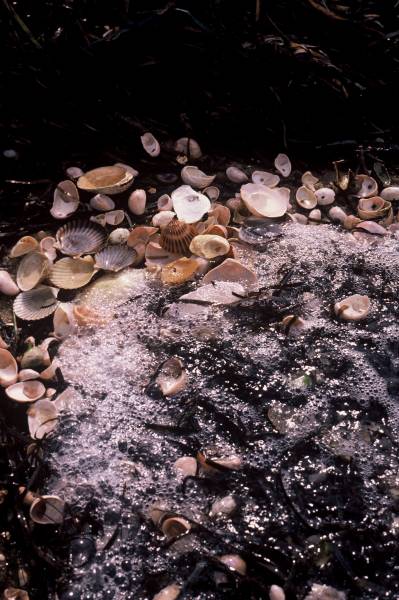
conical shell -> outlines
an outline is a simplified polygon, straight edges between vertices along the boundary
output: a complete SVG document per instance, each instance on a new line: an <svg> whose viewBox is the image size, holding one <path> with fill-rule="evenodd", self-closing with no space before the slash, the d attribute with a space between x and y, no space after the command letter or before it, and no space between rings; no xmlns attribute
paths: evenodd
<svg viewBox="0 0 399 600"><path fill-rule="evenodd" d="M8 350L1 348L0 351L0 385L3 387L7 387L13 384L17 381L18 373L18 368L17 363L14 357Z"/></svg>
<svg viewBox="0 0 399 600"><path fill-rule="evenodd" d="M333 189L325 187L317 189L314 193L316 197L318 205L323 206L332 204L335 200L335 193Z"/></svg>
<svg viewBox="0 0 399 600"><path fill-rule="evenodd" d="M202 280L202 284L209 284L215 281L230 281L239 283L249 290L255 290L259 287L258 280L256 273L245 266L235 259L228 258L219 265L208 272Z"/></svg>
<svg viewBox="0 0 399 600"><path fill-rule="evenodd" d="M125 245L121 246L116 245L112 246L108 246L95 255L95 268L116 272L134 263L137 256L136 250Z"/></svg>
<svg viewBox="0 0 399 600"><path fill-rule="evenodd" d="M194 237L190 245L190 251L194 254L203 258L210 259L227 254L230 249L230 245L228 241L220 236L216 235L209 235L205 234Z"/></svg>
<svg viewBox="0 0 399 600"><path fill-rule="evenodd" d="M190 224L177 220L172 220L167 226L162 229L160 239L160 246L168 252L176 254L185 254L189 251L190 244L196 233L195 228Z"/></svg>
<svg viewBox="0 0 399 600"><path fill-rule="evenodd" d="M263 216L273 218L279 217L285 214L288 208L290 192L288 188L269 188L261 184L256 184L250 183L242 186L240 191L242 200L249 211L255 216Z"/></svg>
<svg viewBox="0 0 399 600"><path fill-rule="evenodd" d="M299 205L303 208L307 210L311 210L317 206L317 198L314 192L304 185L298 188L296 195L296 200Z"/></svg>
<svg viewBox="0 0 399 600"><path fill-rule="evenodd" d="M185 155L189 158L196 159L201 158L202 154L201 148L196 140L188 137L183 137L178 139L175 143L174 149L178 152Z"/></svg>
<svg viewBox="0 0 399 600"><path fill-rule="evenodd" d="M19 293L20 290L9 273L4 270L0 270L0 293L10 296L14 296Z"/></svg>
<svg viewBox="0 0 399 600"><path fill-rule="evenodd" d="M49 271L50 265L46 256L38 252L33 252L23 257L19 265L16 276L18 287L23 291L27 291L32 289L45 279Z"/></svg>
<svg viewBox="0 0 399 600"><path fill-rule="evenodd" d="M290 175L291 171L291 163L289 157L285 154L279 153L281 154L278 154L274 162L275 167L280 174L284 177L288 177Z"/></svg>
<svg viewBox="0 0 399 600"><path fill-rule="evenodd" d="M105 212L115 209L115 202L108 196L104 194L97 194L92 198L90 200L90 205L93 209Z"/></svg>
<svg viewBox="0 0 399 600"><path fill-rule="evenodd" d="M134 179L134 175L122 166L113 165L111 166L97 168L87 172L77 180L77 188L87 191L97 193L102 193L110 195L120 193L128 189L132 184Z"/></svg>
<svg viewBox="0 0 399 600"><path fill-rule="evenodd" d="M146 132L140 138L144 149L149 155L153 157L157 157L160 153L160 145L156 138L150 132Z"/></svg>
<svg viewBox="0 0 399 600"><path fill-rule="evenodd" d="M358 294L354 294L345 298L339 302L335 303L334 308L335 314L344 320L351 321L356 321L364 319L368 316L371 306L370 300L367 296L363 296Z"/></svg>
<svg viewBox="0 0 399 600"><path fill-rule="evenodd" d="M76 211L79 205L79 193L75 184L69 180L65 180L58 184L54 192L52 208L50 210L50 214L56 219L64 219L68 217Z"/></svg>
<svg viewBox="0 0 399 600"><path fill-rule="evenodd" d="M233 166L226 168L226 175L229 180L234 183L244 183L248 181L248 177L245 172L238 168L238 167Z"/></svg>
<svg viewBox="0 0 399 600"><path fill-rule="evenodd" d="M188 165L182 168L181 175L182 181L189 186L200 189L206 188L212 184L216 176L217 175L207 175L196 166Z"/></svg>
<svg viewBox="0 0 399 600"><path fill-rule="evenodd" d="M96 271L92 257L80 258L75 258L67 257L59 260L51 267L49 278L51 282L56 286L63 289L76 289L82 287L91 281L91 279Z"/></svg>
<svg viewBox="0 0 399 600"><path fill-rule="evenodd" d="M172 192L171 196L173 204L173 208L179 220L188 223L194 223L198 221L210 210L211 204L209 198L203 194L195 191L193 188L188 185L183 185Z"/></svg>
<svg viewBox="0 0 399 600"><path fill-rule="evenodd" d="M30 510L30 518L36 523L46 525L57 525L63 522L64 517L65 503L62 499L57 496L46 495L35 499L31 505Z"/></svg>
<svg viewBox="0 0 399 600"><path fill-rule="evenodd" d="M31 236L24 236L13 246L10 252L10 258L16 258L22 256L37 249L38 249L39 243L36 239Z"/></svg>
<svg viewBox="0 0 399 600"><path fill-rule="evenodd" d="M43 397L46 391L45 386L40 382L36 380L27 380L20 382L16 383L7 387L5 391L8 397L20 403L29 403L34 402Z"/></svg>
<svg viewBox="0 0 399 600"><path fill-rule="evenodd" d="M84 254L96 253L105 243L107 235L105 230L99 225L92 222L77 221L73 221L58 229L56 234L57 246L62 253L71 256L78 256Z"/></svg>
<svg viewBox="0 0 399 600"><path fill-rule="evenodd" d="M41 285L31 290L20 293L16 298L13 305L13 309L17 317L23 320L38 320L46 317L52 314L56 309L58 305L57 297L58 289L47 286Z"/></svg>
<svg viewBox="0 0 399 600"><path fill-rule="evenodd" d="M257 171L257 170L252 173L252 182L255 184L261 184L266 186L272 188L276 187L280 181L280 177L276 174L265 171Z"/></svg>
<svg viewBox="0 0 399 600"><path fill-rule="evenodd" d="M185 257L179 259L164 266L161 272L161 280L167 284L180 284L193 279L198 271L199 267L197 260Z"/></svg>
<svg viewBox="0 0 399 600"><path fill-rule="evenodd" d="M58 421L58 411L56 405L48 399L41 399L30 406L27 412L29 432L33 439L42 439L53 431L57 427Z"/></svg>

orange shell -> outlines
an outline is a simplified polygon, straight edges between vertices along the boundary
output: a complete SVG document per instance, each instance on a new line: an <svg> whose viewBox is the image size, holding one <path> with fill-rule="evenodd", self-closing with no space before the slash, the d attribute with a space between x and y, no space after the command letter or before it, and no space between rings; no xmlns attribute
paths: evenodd
<svg viewBox="0 0 399 600"><path fill-rule="evenodd" d="M196 260L189 258L183 257L166 265L162 269L161 278L164 283L171 284L179 284L188 281L194 277L198 270L199 266Z"/></svg>
<svg viewBox="0 0 399 600"><path fill-rule="evenodd" d="M196 235L196 230L192 225L176 220L174 220L162 229L160 239L160 246L167 251L176 254L185 254L188 252L191 241Z"/></svg>

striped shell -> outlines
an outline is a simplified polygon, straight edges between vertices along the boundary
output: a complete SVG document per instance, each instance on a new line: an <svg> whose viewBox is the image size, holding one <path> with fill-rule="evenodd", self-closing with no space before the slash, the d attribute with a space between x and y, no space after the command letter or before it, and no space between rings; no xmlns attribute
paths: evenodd
<svg viewBox="0 0 399 600"><path fill-rule="evenodd" d="M138 253L132 248L125 246L115 245L113 246L108 246L95 255L95 264L96 268L117 272L126 267L134 263Z"/></svg>
<svg viewBox="0 0 399 600"><path fill-rule="evenodd" d="M24 256L19 265L16 277L18 287L23 291L31 290L47 276L49 269L49 262L46 256L37 251Z"/></svg>
<svg viewBox="0 0 399 600"><path fill-rule="evenodd" d="M190 243L196 234L195 228L191 225L175 219L162 229L160 239L160 246L169 252L176 254L186 254L189 250Z"/></svg>
<svg viewBox="0 0 399 600"><path fill-rule="evenodd" d="M86 191L111 195L120 193L126 190L132 185L134 178L133 174L123 167L114 165L114 166L101 167L87 172L78 179L77 184L78 188Z"/></svg>
<svg viewBox="0 0 399 600"><path fill-rule="evenodd" d="M16 297L13 305L13 309L17 317L24 320L37 320L42 319L52 314L56 309L58 305L57 297L58 289L52 287L41 285L32 290L23 292Z"/></svg>
<svg viewBox="0 0 399 600"><path fill-rule="evenodd" d="M76 221L72 221L59 229L56 234L57 246L62 253L71 256L78 256L84 254L88 254L96 252L104 245L107 235L106 231L99 225L92 222Z"/></svg>
<svg viewBox="0 0 399 600"><path fill-rule="evenodd" d="M50 281L56 286L63 289L74 289L82 287L90 282L95 272L93 260L91 257L81 258L73 258L67 257L61 259L55 263L51 269L49 277Z"/></svg>

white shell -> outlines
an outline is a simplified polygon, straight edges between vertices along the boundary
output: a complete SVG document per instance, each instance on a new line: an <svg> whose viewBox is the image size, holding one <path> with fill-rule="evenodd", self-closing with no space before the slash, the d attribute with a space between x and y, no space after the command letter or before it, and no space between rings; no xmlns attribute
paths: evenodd
<svg viewBox="0 0 399 600"><path fill-rule="evenodd" d="M171 198L168 194L164 194L158 198L157 205L159 211L171 211L173 207L172 199Z"/></svg>
<svg viewBox="0 0 399 600"><path fill-rule="evenodd" d="M270 587L269 594L269 599L272 600L285 600L285 593L283 589L279 586L274 584Z"/></svg>
<svg viewBox="0 0 399 600"><path fill-rule="evenodd" d="M14 245L10 251L10 258L16 258L24 255L37 249L40 243L36 239L31 236L24 236Z"/></svg>
<svg viewBox="0 0 399 600"><path fill-rule="evenodd" d="M109 196L100 193L95 195L94 197L90 199L90 205L93 209L105 212L115 209L115 203Z"/></svg>
<svg viewBox="0 0 399 600"><path fill-rule="evenodd" d="M30 508L30 517L35 523L47 525L56 525L63 522L65 506L65 502L57 496L47 495L35 499Z"/></svg>
<svg viewBox="0 0 399 600"><path fill-rule="evenodd" d="M228 495L213 502L209 515L211 517L219 515L229 516L236 511L237 507L237 503L233 496Z"/></svg>
<svg viewBox="0 0 399 600"><path fill-rule="evenodd" d="M188 185L183 185L172 192L171 196L174 210L177 216L178 220L188 223L194 223L200 220L211 208L211 203L208 197L201 193L196 191Z"/></svg>
<svg viewBox="0 0 399 600"><path fill-rule="evenodd" d="M317 204L321 206L329 205L332 204L335 200L335 192L333 189L326 187L322 187L324 188L320 188L314 192L317 199Z"/></svg>
<svg viewBox="0 0 399 600"><path fill-rule="evenodd" d="M154 227L158 227L162 229L164 227L170 223L176 216L176 212L164 210L160 212L155 214L152 219L152 224Z"/></svg>
<svg viewBox="0 0 399 600"><path fill-rule="evenodd" d="M22 291L27 291L32 289L38 285L47 276L49 269L49 262L46 256L38 252L32 252L23 257L18 267L16 278L18 286Z"/></svg>
<svg viewBox="0 0 399 600"><path fill-rule="evenodd" d="M9 273L4 270L0 270L0 292L6 295L10 296L14 296L19 293L20 290Z"/></svg>
<svg viewBox="0 0 399 600"><path fill-rule="evenodd" d="M336 206L333 206L328 212L328 216L334 221L344 222L347 216L347 214L340 207Z"/></svg>
<svg viewBox="0 0 399 600"><path fill-rule="evenodd" d="M391 186L386 188L385 188L381 191L380 195L383 199L388 201L393 202L399 201L399 186Z"/></svg>
<svg viewBox="0 0 399 600"><path fill-rule="evenodd" d="M182 168L181 175L182 181L189 186L196 188L202 189L207 187L211 185L217 175L208 176L196 166L188 165Z"/></svg>
<svg viewBox="0 0 399 600"><path fill-rule="evenodd" d="M36 401L44 396L46 389L44 385L40 382L36 380L28 380L15 383L5 389L5 392L8 397L20 403L31 403Z"/></svg>
<svg viewBox="0 0 399 600"><path fill-rule="evenodd" d="M270 188L276 187L280 181L280 177L276 174L265 171L259 171L257 170L252 173L252 182L255 184L262 184Z"/></svg>
<svg viewBox="0 0 399 600"><path fill-rule="evenodd" d="M285 154L281 153L279 154L278 154L274 162L275 167L278 172L284 177L288 177L290 175L292 166L289 157Z"/></svg>
<svg viewBox="0 0 399 600"><path fill-rule="evenodd" d="M202 157L202 153L201 149L197 141L188 137L183 137L178 139L175 143L174 149L178 152L185 155L189 158L197 159Z"/></svg>
<svg viewBox="0 0 399 600"><path fill-rule="evenodd" d="M140 139L144 149L149 155L153 157L157 157L160 153L160 145L156 138L149 132L147 132L142 135Z"/></svg>
<svg viewBox="0 0 399 600"><path fill-rule="evenodd" d="M296 200L299 205L303 208L307 210L311 210L317 206L317 198L314 192L305 186L302 186L297 189L296 194Z"/></svg>
<svg viewBox="0 0 399 600"><path fill-rule="evenodd" d="M238 168L234 166L231 166L226 169L226 175L229 180L234 183L244 183L248 181L248 177L245 172Z"/></svg>
<svg viewBox="0 0 399 600"><path fill-rule="evenodd" d="M318 183L319 179L313 175L310 171L307 171L302 175L301 180L302 184L312 191L315 191L315 185Z"/></svg>
<svg viewBox="0 0 399 600"><path fill-rule="evenodd" d="M52 208L50 210L50 214L56 219L63 219L68 217L76 211L79 205L79 193L75 184L69 180L65 180L58 184L54 192Z"/></svg>
<svg viewBox="0 0 399 600"><path fill-rule="evenodd" d="M245 289L239 284L235 282L219 282L217 281L210 284L200 286L195 290L180 297L179 300L184 300L184 303L178 302L174 304L168 309L167 314L173 316L180 318L193 315L195 316L208 313L209 307L198 303L197 300L216 305L227 305L235 303L238 299L237 295L241 296L245 296ZM195 302L190 303L190 299Z"/></svg>
<svg viewBox="0 0 399 600"><path fill-rule="evenodd" d="M29 431L32 438L35 439L41 439L49 434L57 427L58 419L58 411L54 403L47 399L40 399L31 406L27 411Z"/></svg>
<svg viewBox="0 0 399 600"><path fill-rule="evenodd" d="M15 359L11 353L7 350L2 348L0 350L0 385L3 387L7 387L13 384L17 381L18 371L18 367Z"/></svg>
<svg viewBox="0 0 399 600"><path fill-rule="evenodd" d="M46 317L52 314L56 309L58 305L57 296L59 289L47 286L41 285L26 292L22 292L16 297L13 305L13 309L17 317L24 320L38 320Z"/></svg>
<svg viewBox="0 0 399 600"><path fill-rule="evenodd" d="M190 252L205 259L210 259L227 254L230 249L230 244L226 239L218 235L202 234L204 235L198 235L193 238L190 244Z"/></svg>
<svg viewBox="0 0 399 600"><path fill-rule="evenodd" d="M182 588L176 583L172 583L167 586L161 590L155 596L154 595L152 600L176 600L178 597L180 593Z"/></svg>
<svg viewBox="0 0 399 600"><path fill-rule="evenodd" d="M146 193L144 189L135 189L130 195L128 201L128 205L129 209L133 214L137 215L141 215L145 212L146 204Z"/></svg>
<svg viewBox="0 0 399 600"><path fill-rule="evenodd" d="M321 221L322 217L321 211L318 209L314 209L310 211L308 216L310 221Z"/></svg>
<svg viewBox="0 0 399 600"><path fill-rule="evenodd" d="M373 221L362 221L355 226L355 231L363 231L363 232L381 236L384 236L388 234L387 230L380 224Z"/></svg>
<svg viewBox="0 0 399 600"><path fill-rule="evenodd" d="M248 210L255 216L278 217L284 215L288 208L290 192L289 188L269 188L261 184L248 183L242 186L240 191L242 199Z"/></svg>
<svg viewBox="0 0 399 600"><path fill-rule="evenodd" d="M130 232L127 228L118 228L116 229L110 233L108 240L110 244L122 244L126 243L129 236Z"/></svg>
<svg viewBox="0 0 399 600"><path fill-rule="evenodd" d="M356 321L364 319L368 316L371 306L370 300L367 296L363 296L358 294L354 294L345 298L334 305L335 314L345 321Z"/></svg>
<svg viewBox="0 0 399 600"><path fill-rule="evenodd" d="M189 476L195 476L197 472L198 466L197 460L193 457L189 456L185 456L176 460L173 466L176 471L184 477Z"/></svg>
<svg viewBox="0 0 399 600"><path fill-rule="evenodd" d="M365 198L375 196L378 194L378 183L374 178L364 174L360 174L355 177L355 180L360 186L358 193L356 194L358 197Z"/></svg>

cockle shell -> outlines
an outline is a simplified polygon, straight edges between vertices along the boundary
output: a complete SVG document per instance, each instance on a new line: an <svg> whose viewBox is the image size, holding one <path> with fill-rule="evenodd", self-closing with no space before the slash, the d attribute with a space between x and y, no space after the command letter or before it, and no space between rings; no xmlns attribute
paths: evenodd
<svg viewBox="0 0 399 600"><path fill-rule="evenodd" d="M188 252L191 242L195 236L196 232L194 226L178 220L173 220L161 230L160 242L160 246L168 252L176 254L185 254Z"/></svg>
<svg viewBox="0 0 399 600"><path fill-rule="evenodd" d="M170 223L176 218L176 214L172 211L167 211L165 210L155 214L152 219L152 225L161 229L165 227Z"/></svg>
<svg viewBox="0 0 399 600"><path fill-rule="evenodd" d="M13 384L17 381L18 373L18 368L17 363L14 357L8 350L1 348L0 351L0 385L3 387L7 387Z"/></svg>
<svg viewBox="0 0 399 600"><path fill-rule="evenodd" d="M92 257L76 258L67 257L59 260L51 267L49 278L52 283L59 288L66 289L76 289L82 287L88 283L96 272L96 268Z"/></svg>
<svg viewBox="0 0 399 600"><path fill-rule="evenodd" d="M218 187L216 186L207 186L203 191L204 194L207 195L209 199L213 202L217 201L220 195L220 191Z"/></svg>
<svg viewBox="0 0 399 600"><path fill-rule="evenodd" d="M211 209L208 213L209 217L215 217L218 223L223 226L227 226L230 222L231 218L231 213L228 207L218 203L214 203L216 204L212 204Z"/></svg>
<svg viewBox="0 0 399 600"><path fill-rule="evenodd" d="M38 320L46 317L52 314L56 309L58 305L57 296L58 292L57 288L41 285L29 291L20 293L16 298L13 305L13 309L17 317L23 320Z"/></svg>
<svg viewBox="0 0 399 600"><path fill-rule="evenodd" d="M317 189L314 193L316 197L318 205L323 206L332 204L335 200L335 193L333 189L325 187Z"/></svg>
<svg viewBox="0 0 399 600"><path fill-rule="evenodd" d="M217 224L211 224L202 232L205 234L214 235L218 235L222 237L227 238L227 228L221 225Z"/></svg>
<svg viewBox="0 0 399 600"><path fill-rule="evenodd" d="M181 178L184 183L195 188L203 189L211 185L217 175L207 175L197 167L188 165L182 168L181 174Z"/></svg>
<svg viewBox="0 0 399 600"><path fill-rule="evenodd" d="M135 262L137 255L135 250L125 245L121 246L115 245L106 247L95 255L95 268L116 272L131 265Z"/></svg>
<svg viewBox="0 0 399 600"><path fill-rule="evenodd" d="M47 525L57 525L63 522L65 507L65 502L57 496L45 495L35 499L31 505L30 510L30 517L35 523Z"/></svg>
<svg viewBox="0 0 399 600"><path fill-rule="evenodd" d="M182 590L181 586L176 583L172 583L162 589L156 594L154 595L152 600L176 600L180 594L181 590Z"/></svg>
<svg viewBox="0 0 399 600"><path fill-rule="evenodd" d="M10 258L16 258L22 256L37 249L38 249L39 243L36 239L31 236L24 236L13 246L10 252Z"/></svg>
<svg viewBox="0 0 399 600"><path fill-rule="evenodd" d="M363 174L355 175L355 182L358 186L358 190L356 195L359 197L364 198L375 196L378 194L378 184L376 180L368 175Z"/></svg>
<svg viewBox="0 0 399 600"><path fill-rule="evenodd" d="M110 195L118 194L128 189L133 182L134 177L133 174L123 167L114 165L94 169L87 172L78 179L77 183L77 187L85 191Z"/></svg>
<svg viewBox="0 0 399 600"><path fill-rule="evenodd" d="M79 221L71 221L59 229L56 234L57 247L62 253L71 256L78 256L84 254L88 254L96 252L103 246L106 240L107 234L101 226L91 222Z"/></svg>
<svg viewBox="0 0 399 600"><path fill-rule="evenodd" d="M258 279L256 273L245 266L237 260L228 258L222 262L222 263L211 270L206 274L202 280L202 284L206 285L211 283L214 281L229 281L238 283L248 290L254 290L258 289L259 285Z"/></svg>
<svg viewBox="0 0 399 600"><path fill-rule="evenodd" d="M65 180L58 184L54 192L52 208L50 210L50 214L56 219L64 219L68 217L76 211L79 205L79 193L75 184L69 180Z"/></svg>
<svg viewBox="0 0 399 600"><path fill-rule="evenodd" d="M282 153L278 154L274 162L275 167L278 172L284 177L288 177L290 175L291 171L291 163L289 157L285 154Z"/></svg>
<svg viewBox="0 0 399 600"><path fill-rule="evenodd" d="M369 314L371 307L370 299L366 296L363 296L358 294L354 294L345 298L334 305L335 314L345 321L356 321L365 319Z"/></svg>
<svg viewBox="0 0 399 600"><path fill-rule="evenodd" d="M227 254L230 249L230 245L227 240L218 235L211 235L205 234L194 237L190 244L189 248L192 253L203 258L210 259Z"/></svg>
<svg viewBox="0 0 399 600"><path fill-rule="evenodd" d="M276 174L265 171L259 171L257 170L252 173L252 182L255 184L261 184L267 187L272 188L276 187L280 181L280 177Z"/></svg>
<svg viewBox="0 0 399 600"><path fill-rule="evenodd" d="M27 412L29 432L33 439L41 439L49 434L57 427L58 421L58 411L54 403L47 399L41 399L30 406Z"/></svg>
<svg viewBox="0 0 399 600"><path fill-rule="evenodd" d="M105 213L105 220L107 224L113 226L121 224L124 220L125 218L125 214L123 210L115 210Z"/></svg>
<svg viewBox="0 0 399 600"><path fill-rule="evenodd" d="M186 257L183 257L166 265L162 268L161 275L161 280L167 284L181 284L194 278L198 271L199 266L195 259L191 259Z"/></svg>
<svg viewBox="0 0 399 600"><path fill-rule="evenodd" d="M105 212L115 209L115 202L108 196L104 194L97 194L92 198L90 200L90 205L93 209Z"/></svg>
<svg viewBox="0 0 399 600"><path fill-rule="evenodd" d="M156 382L165 396L173 396L184 390L187 384L188 377L181 361L177 357L173 357L166 360L162 365L156 377Z"/></svg>
<svg viewBox="0 0 399 600"><path fill-rule="evenodd" d="M160 145L156 138L150 132L146 132L140 137L142 145L145 151L152 157L157 157L160 153Z"/></svg>
<svg viewBox="0 0 399 600"><path fill-rule="evenodd" d="M211 206L209 198L200 192L197 192L188 185L183 185L172 192L171 196L173 204L173 208L177 216L178 220L188 223L194 223L198 221L210 210Z"/></svg>
<svg viewBox="0 0 399 600"><path fill-rule="evenodd" d="M118 228L116 229L110 233L108 240L110 244L123 244L127 242L130 233L128 229L124 228Z"/></svg>
<svg viewBox="0 0 399 600"><path fill-rule="evenodd" d="M4 270L0 270L0 293L10 296L14 296L19 293L20 290L9 273Z"/></svg>
<svg viewBox="0 0 399 600"><path fill-rule="evenodd" d="M390 202L395 202L399 201L399 186L389 186L391 187L384 188L381 192L380 194L381 198Z"/></svg>
<svg viewBox="0 0 399 600"><path fill-rule="evenodd" d="M146 206L146 193L144 189L135 189L130 195L128 201L128 205L129 209L132 213L136 215L140 215L144 214Z"/></svg>
<svg viewBox="0 0 399 600"><path fill-rule="evenodd" d="M46 391L45 386L40 382L36 380L26 380L11 385L5 389L5 392L8 397L20 403L29 403L34 402L43 397Z"/></svg>
<svg viewBox="0 0 399 600"><path fill-rule="evenodd" d="M387 215L391 208L391 203L378 196L374 196L369 198L363 198L359 199L357 210L360 218L366 220L380 218Z"/></svg>
<svg viewBox="0 0 399 600"><path fill-rule="evenodd" d="M289 188L269 188L261 184L256 184L250 183L242 186L240 191L242 200L250 213L256 216L262 216L274 218L284 215L288 208L290 193Z"/></svg>
<svg viewBox="0 0 399 600"><path fill-rule="evenodd" d="M229 180L234 183L244 183L248 181L248 177L245 172L240 169L239 168L234 166L231 166L226 169L226 175Z"/></svg>
<svg viewBox="0 0 399 600"><path fill-rule="evenodd" d="M32 289L45 279L49 272L50 264L46 256L38 252L32 252L23 257L18 267L16 278L18 287L23 291L27 291Z"/></svg>
<svg viewBox="0 0 399 600"><path fill-rule="evenodd" d="M310 210L314 209L317 205L317 198L315 194L312 190L305 186L302 186L297 189L296 194L296 200L299 205L306 210Z"/></svg>
<svg viewBox="0 0 399 600"><path fill-rule="evenodd" d="M196 140L188 137L183 137L178 139L175 143L174 147L175 151L176 151L185 155L189 158L197 159L201 158L202 154L201 148Z"/></svg>
<svg viewBox="0 0 399 600"><path fill-rule="evenodd" d="M319 181L319 179L313 175L310 171L306 171L302 176L301 179L302 184L314 192L315 190L315 186Z"/></svg>
<svg viewBox="0 0 399 600"><path fill-rule="evenodd" d="M171 211L173 207L173 203L171 198L168 194L164 194L158 198L157 205L159 211Z"/></svg>
<svg viewBox="0 0 399 600"><path fill-rule="evenodd" d="M54 246L56 242L55 238L51 236L47 236L43 238L42 238L39 245L40 251L40 252L46 256L49 261L49 262L53 262L56 258L57 254L56 255L56 250Z"/></svg>
<svg viewBox="0 0 399 600"><path fill-rule="evenodd" d="M234 554L228 554L220 557L219 560L231 570L238 572L240 575L245 576L247 569L247 565L245 561L238 555Z"/></svg>

